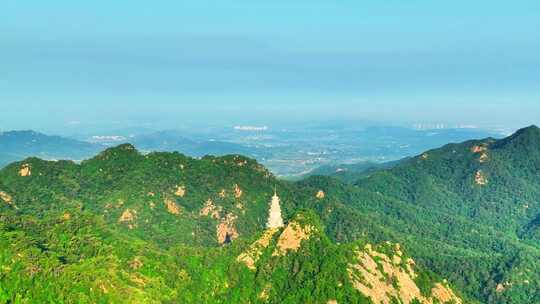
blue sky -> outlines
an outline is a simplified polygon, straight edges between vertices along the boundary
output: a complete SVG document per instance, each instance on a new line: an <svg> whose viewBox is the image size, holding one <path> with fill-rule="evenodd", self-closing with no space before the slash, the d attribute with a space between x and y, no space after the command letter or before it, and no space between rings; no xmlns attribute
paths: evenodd
<svg viewBox="0 0 540 304"><path fill-rule="evenodd" d="M60 128L74 124L155 123L157 127L173 127L177 124L192 122L270 122L277 119L365 119L398 122L439 121L516 126L540 122L540 3L536 1L383 1L263 1L112 1L96 0L83 3L72 1L3 0L0 4L0 101L3 113L0 128Z"/></svg>

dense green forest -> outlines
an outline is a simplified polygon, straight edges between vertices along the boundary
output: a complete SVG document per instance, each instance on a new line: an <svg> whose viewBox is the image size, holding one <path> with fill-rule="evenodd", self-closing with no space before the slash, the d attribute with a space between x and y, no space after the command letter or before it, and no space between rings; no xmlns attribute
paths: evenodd
<svg viewBox="0 0 540 304"><path fill-rule="evenodd" d="M6 166L0 173L0 303L371 303L540 303L540 129L530 126L503 140L486 139L448 145L386 167L347 176L347 182L329 176L313 176L298 182L281 181L254 160L236 155L195 159L176 153L141 153L128 144L109 149L79 164L68 161L48 161L32 158ZM269 202L276 189L280 199L285 228L266 229Z"/></svg>
<svg viewBox="0 0 540 304"><path fill-rule="evenodd" d="M399 164L408 160L408 157L401 160L379 163L367 161L349 164L337 164L323 165L308 173L298 178L299 179L304 179L313 176L331 176L345 182L354 182L361 178L367 177L374 173L384 169L389 169Z"/></svg>

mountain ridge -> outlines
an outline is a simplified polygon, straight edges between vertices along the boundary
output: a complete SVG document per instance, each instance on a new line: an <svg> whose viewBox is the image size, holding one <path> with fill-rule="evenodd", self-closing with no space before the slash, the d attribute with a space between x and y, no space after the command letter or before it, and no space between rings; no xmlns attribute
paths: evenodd
<svg viewBox="0 0 540 304"><path fill-rule="evenodd" d="M276 301L289 292L294 299L307 299L299 288L286 289L294 285L286 270L295 269L304 274L304 284L319 286L308 278L315 275L316 264L303 270L304 258L326 250L352 261L351 251L344 250L351 244L383 244L387 241L402 244L421 268L445 278L459 293L465 303L534 303L539 298L540 270L536 262L540 257L540 243L531 227L540 212L540 181L536 174L540 159L523 145L496 146L497 140L486 139L448 145L428 151L393 167L378 170L352 184L348 184L331 177L316 176L297 182L280 181L255 160L237 155L196 159L177 153L140 153L130 144L109 148L97 156L79 164L63 161L44 161L34 158L12 164L0 171L0 190L6 194L1 196L0 213L17 222L4 230L5 237L16 231L44 240L52 236L63 244L56 247L39 242L36 248L44 253L53 249L62 256L73 256L69 261L76 261L80 251L71 249L69 255L62 248L72 248L68 232L45 233L51 224L86 217L100 224L84 225L80 237L91 244L96 240L119 238L154 248L167 260L171 258L188 268L178 269L179 264L162 263L181 273L180 287L168 282L161 290L173 299L175 290L180 290L193 301L201 296L201 289L210 277L221 298L236 302L245 298L257 302L268 281L276 285L268 291L268 302ZM283 248L295 248L299 244L298 251L285 249L286 254L278 259L274 254L280 238L276 232L268 241L272 250L263 251L258 259L251 257L257 274L256 279L248 266L232 274L226 271L264 234L270 199L276 190L280 197L283 217L287 225L304 209L314 213L323 225L319 230L329 238L322 247L305 239L294 241ZM335 280L323 280L321 301L350 296L358 300L358 289L335 294ZM347 275L340 271L348 268L330 264L329 277ZM157 279L168 271L146 274L144 278L136 277L135 281ZM259 284L225 290L244 279ZM91 237L89 226L102 227L103 231ZM140 254L139 260L146 265L148 253ZM118 269L130 269L128 264L113 264ZM128 261L137 266L136 256L130 256ZM120 278L114 284L132 284ZM294 236L298 230L290 228L290 235ZM204 302L212 303L209 295ZM325 264L329 261L313 259Z"/></svg>

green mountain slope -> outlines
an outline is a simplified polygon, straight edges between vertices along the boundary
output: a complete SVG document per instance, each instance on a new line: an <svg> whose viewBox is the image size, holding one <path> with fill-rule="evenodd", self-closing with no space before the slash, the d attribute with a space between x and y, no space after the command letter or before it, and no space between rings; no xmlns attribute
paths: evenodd
<svg viewBox="0 0 540 304"><path fill-rule="evenodd" d="M31 215L46 215L48 211L69 210L83 210L101 215L106 222L135 236L166 246L178 243L197 245L216 245L226 237L235 238L239 235L252 234L264 224L267 205L274 186L278 184L268 171L253 160L238 156L208 157L198 160L176 153L154 153L143 155L127 144L106 150L97 156L80 164L65 161L53 162L32 158L6 167L2 172L3 191L11 195L20 213ZM204 207L217 209L213 212L204 211ZM216 226L222 230L216 232Z"/></svg>
<svg viewBox="0 0 540 304"><path fill-rule="evenodd" d="M400 301L404 303L440 303L463 303L458 295L433 273L423 271L403 252L399 245L390 243L374 246L360 241L345 245L336 245L326 236L320 222L312 212L302 211L293 217L286 227L266 230L255 237L253 243L238 241L229 246L217 248L179 245L164 250L138 238L130 237L109 227L100 217L83 212L74 211L70 215L50 213L46 220L39 220L34 217L16 217L10 212L3 214L0 229L0 302L5 303L197 303L362 303ZM383 288L386 293L381 294L378 288Z"/></svg>
<svg viewBox="0 0 540 304"><path fill-rule="evenodd" d="M402 162L406 161L408 158L403 159L395 161L381 163L377 163L368 161L350 164L329 165L325 165L318 168L303 176L303 178L320 175L327 176L331 176L345 182L354 182L358 179L362 177L366 177L380 170L389 169L397 165Z"/></svg>
<svg viewBox="0 0 540 304"><path fill-rule="evenodd" d="M421 265L428 267L447 278L468 294L486 303L536 303L540 301L540 268L538 262L540 255L537 227L540 210L540 182L538 173L540 166L540 133L538 128L533 126L519 131L511 137L498 141L490 139L448 145L440 149L432 150L390 169L377 172L366 178L361 175L353 188L322 177L308 179L302 183L313 190L322 188L326 193L325 202L318 209L332 237L341 242L353 240L364 235L381 240L387 239L402 242Z"/></svg>
<svg viewBox="0 0 540 304"><path fill-rule="evenodd" d="M0 172L0 263L0 303L23 302L58 303L278 303L325 303L336 300L340 303L369 303L369 297L379 297L367 291L362 272L361 252L365 252L368 239L338 246L326 236L325 228L313 211L300 211L300 206L321 202L324 198L303 185L279 181L253 160L239 156L208 157L198 160L176 153L154 153L143 155L127 144L106 150L95 157L79 164L67 161L48 161L32 158L9 165ZM403 297L398 280L407 273L407 284L417 286L405 296L411 304L414 295L422 303L428 303L441 292L461 300L431 273L418 270L413 274L405 271L401 263L390 263L393 270L378 273L378 278L388 282L384 285L391 294L384 301ZM282 200L283 217L290 220L287 227L269 230L265 228L270 199L277 187ZM253 242L258 243L265 235L269 237L264 249L250 267L244 257L252 254ZM297 227L307 228L299 237Z"/></svg>
<svg viewBox="0 0 540 304"><path fill-rule="evenodd" d="M254 160L236 155L195 159L176 153L141 154L128 144L109 149L80 164L66 161L44 161L33 157L0 170L0 302L131 303L336 303L393 303L397 300L405 303L470 302L469 298L485 303L538 303L540 299L540 244L538 236L540 209L540 131L530 126L503 140L488 139L448 145L402 162L391 168L377 170L367 176L360 174L355 183L345 183L333 177L315 176L294 183L279 180ZM279 195L286 228L266 229L270 200L276 188ZM408 252L416 263L409 262Z"/></svg>

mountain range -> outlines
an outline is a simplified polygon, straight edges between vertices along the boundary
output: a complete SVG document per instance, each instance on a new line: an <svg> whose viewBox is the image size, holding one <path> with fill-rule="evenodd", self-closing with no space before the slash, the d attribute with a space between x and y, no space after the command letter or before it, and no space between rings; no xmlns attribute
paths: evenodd
<svg viewBox="0 0 540 304"><path fill-rule="evenodd" d="M39 157L46 159L65 159L80 160L91 157L103 149L103 146L95 145L85 142L58 136L51 136L29 130L24 131L16 131L0 132L0 168L14 161L18 161L30 156Z"/></svg>
<svg viewBox="0 0 540 304"><path fill-rule="evenodd" d="M304 128L290 127L270 128L262 130L239 130L234 128L222 127L156 131L140 128L95 131L89 134L78 129L74 129L70 137L52 136L33 131L9 131L0 133L0 167L31 156L52 160L65 159L79 161L93 157L103 149L125 143L131 143L144 154L155 151L170 152L178 151L193 157L202 157L206 155L221 156L231 154L238 154L257 159L279 177L293 179L297 179L320 172L319 167L345 163L359 167L368 163L378 164L382 162L395 161L450 142L459 142L472 138L478 138L492 136L497 137L501 134L481 129L456 129L414 130L402 127L392 127L346 126L322 124Z"/></svg>
<svg viewBox="0 0 540 304"><path fill-rule="evenodd" d="M145 152L158 151L181 151L186 154L195 157L201 157L207 155L217 155L240 154L258 158L263 158L269 155L260 149L230 142L204 139L197 140L184 137L180 132L172 131L151 132L129 137L119 136L114 136L108 141L101 140L97 141L92 139L87 141L60 136L48 135L30 130L10 131L0 133L0 168L12 162L21 160L32 156L50 160L58 160L62 159L79 161L93 157L111 144L118 144L130 142Z"/></svg>
<svg viewBox="0 0 540 304"><path fill-rule="evenodd" d="M9 165L0 171L0 302L80 303L113 302L142 303L505 303L540 303L540 170L540 129L531 125L504 139L488 138L447 145L392 164L351 173L345 181L332 176L311 176L296 182L280 180L254 159L238 155L210 156L195 159L176 152L139 153L130 143L116 146L80 163L69 161L48 161L33 157ZM279 196L284 227L267 227L269 204L274 195Z"/></svg>

